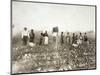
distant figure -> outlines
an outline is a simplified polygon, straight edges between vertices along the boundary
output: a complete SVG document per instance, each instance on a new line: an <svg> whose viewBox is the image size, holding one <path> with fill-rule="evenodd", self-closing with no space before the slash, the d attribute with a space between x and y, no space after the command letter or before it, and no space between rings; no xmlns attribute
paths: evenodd
<svg viewBox="0 0 100 75"><path fill-rule="evenodd" d="M34 30L32 28L31 31L29 34L29 39L30 37L29 42L33 42L34 44L35 33L34 35Z"/></svg>
<svg viewBox="0 0 100 75"><path fill-rule="evenodd" d="M84 37L84 41L87 42L88 40L87 34L85 33Z"/></svg>
<svg viewBox="0 0 100 75"><path fill-rule="evenodd" d="M66 41L67 44L70 44L70 37L69 32L67 32Z"/></svg>
<svg viewBox="0 0 100 75"><path fill-rule="evenodd" d="M84 36L84 42L85 44L89 44L88 37L87 38L87 33L85 33Z"/></svg>
<svg viewBox="0 0 100 75"><path fill-rule="evenodd" d="M29 34L26 27L24 27L24 32L23 30L22 35L23 45L27 45L28 40L29 36Z"/></svg>
<svg viewBox="0 0 100 75"><path fill-rule="evenodd" d="M72 40L72 44L76 43L75 42L75 33L73 33Z"/></svg>
<svg viewBox="0 0 100 75"><path fill-rule="evenodd" d="M79 46L78 41L78 35L75 36L75 34L73 34L73 38L72 42L73 40L72 46L77 47Z"/></svg>
<svg viewBox="0 0 100 75"><path fill-rule="evenodd" d="M83 42L83 37L81 33L80 34L78 40L78 44L82 44Z"/></svg>
<svg viewBox="0 0 100 75"><path fill-rule="evenodd" d="M44 38L44 45L48 45L48 35L47 31L45 31Z"/></svg>
<svg viewBox="0 0 100 75"><path fill-rule="evenodd" d="M64 35L62 31L61 34L61 44L64 44Z"/></svg>
<svg viewBox="0 0 100 75"><path fill-rule="evenodd" d="M78 39L78 35L76 35L75 38L75 42L73 43L77 44Z"/></svg>
<svg viewBox="0 0 100 75"><path fill-rule="evenodd" d="M43 33L41 33L39 45L42 45L43 43Z"/></svg>

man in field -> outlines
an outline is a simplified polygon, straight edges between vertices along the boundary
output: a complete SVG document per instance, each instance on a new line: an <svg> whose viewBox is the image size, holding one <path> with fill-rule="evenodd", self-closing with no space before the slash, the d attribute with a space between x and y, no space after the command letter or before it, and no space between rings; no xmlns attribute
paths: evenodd
<svg viewBox="0 0 100 75"><path fill-rule="evenodd" d="M23 30L22 35L23 45L27 45L28 40L29 36L29 34L26 27L24 27L24 32Z"/></svg>
<svg viewBox="0 0 100 75"><path fill-rule="evenodd" d="M35 43L34 42L35 34L33 29L32 28L29 34L29 39L30 37L29 42Z"/></svg>

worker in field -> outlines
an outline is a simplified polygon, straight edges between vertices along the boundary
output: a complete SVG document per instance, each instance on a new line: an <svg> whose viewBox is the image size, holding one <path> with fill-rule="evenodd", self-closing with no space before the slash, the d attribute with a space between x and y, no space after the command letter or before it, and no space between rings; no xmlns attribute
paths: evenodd
<svg viewBox="0 0 100 75"><path fill-rule="evenodd" d="M43 33L41 33L40 38L39 46L40 45L44 44L43 43L43 38L44 40L43 36L44 38Z"/></svg>
<svg viewBox="0 0 100 75"><path fill-rule="evenodd" d="M75 42L73 43L77 44L78 39L78 35L76 35L75 38Z"/></svg>
<svg viewBox="0 0 100 75"><path fill-rule="evenodd" d="M47 31L45 31L44 36L44 45L48 45L48 35Z"/></svg>
<svg viewBox="0 0 100 75"><path fill-rule="evenodd" d="M75 33L73 33L72 40L72 44L76 43L75 42Z"/></svg>
<svg viewBox="0 0 100 75"><path fill-rule="evenodd" d="M33 29L32 28L29 34L29 42L35 43L34 42L35 34Z"/></svg>
<svg viewBox="0 0 100 75"><path fill-rule="evenodd" d="M61 45L64 44L64 35L62 31L61 34Z"/></svg>
<svg viewBox="0 0 100 75"><path fill-rule="evenodd" d="M28 40L29 36L29 35L28 31L26 27L24 27L24 32L23 30L22 35L23 45L27 45Z"/></svg>
<svg viewBox="0 0 100 75"><path fill-rule="evenodd" d="M87 42L88 41L87 34L86 32L84 35L84 41Z"/></svg>
<svg viewBox="0 0 100 75"><path fill-rule="evenodd" d="M69 32L67 32L66 41L67 44L70 44L70 37Z"/></svg>
<svg viewBox="0 0 100 75"><path fill-rule="evenodd" d="M89 43L87 35L87 33L85 33L84 36L84 44L88 45Z"/></svg>
<svg viewBox="0 0 100 75"><path fill-rule="evenodd" d="M81 32L78 39L78 44L80 44L80 46L83 42L83 37Z"/></svg>
<svg viewBox="0 0 100 75"><path fill-rule="evenodd" d="M72 42L72 46L77 47L79 46L78 41L78 35L75 35L73 32Z"/></svg>

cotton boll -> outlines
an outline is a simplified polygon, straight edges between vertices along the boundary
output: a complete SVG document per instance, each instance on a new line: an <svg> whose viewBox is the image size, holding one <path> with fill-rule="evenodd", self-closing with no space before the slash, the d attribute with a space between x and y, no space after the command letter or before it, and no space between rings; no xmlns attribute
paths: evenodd
<svg viewBox="0 0 100 75"><path fill-rule="evenodd" d="M36 44L35 43L31 43L30 41L29 45L30 47L34 47Z"/></svg>

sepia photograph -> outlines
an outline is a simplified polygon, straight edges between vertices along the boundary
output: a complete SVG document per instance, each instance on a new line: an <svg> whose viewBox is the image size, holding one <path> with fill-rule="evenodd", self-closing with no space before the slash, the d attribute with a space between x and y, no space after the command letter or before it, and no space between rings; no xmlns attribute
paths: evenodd
<svg viewBox="0 0 100 75"><path fill-rule="evenodd" d="M11 3L11 51L11 73L14 74L28 74L33 73L31 74L38 73L58 72L71 71L92 70L96 69L96 6L94 5L87 5L75 4L55 3L46 2L28 1L22 1L12 0Z"/></svg>

